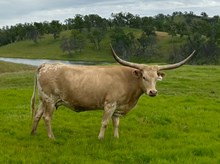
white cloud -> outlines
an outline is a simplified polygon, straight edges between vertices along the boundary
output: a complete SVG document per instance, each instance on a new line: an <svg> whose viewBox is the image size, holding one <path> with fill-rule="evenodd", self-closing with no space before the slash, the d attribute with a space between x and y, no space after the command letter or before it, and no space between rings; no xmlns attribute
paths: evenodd
<svg viewBox="0 0 220 164"><path fill-rule="evenodd" d="M75 14L80 14L84 15L89 14L97 14L103 17L109 18L112 12L114 13L121 12L129 12L133 14L137 14L141 16L152 16L156 15L160 13L167 14L171 14L175 11L188 11L186 12L192 11L196 14L200 14L202 12L206 12L209 16L219 15L220 7L220 1L216 0L199 0L201 1L193 0L129 0L125 1L121 0L113 0L109 1L97 0L61 0L63 1L57 0L0 0L0 13L1 17L0 22L0 27L7 25L13 25L17 23L32 22L38 22L55 20L59 20L63 21L68 18L74 17Z"/></svg>

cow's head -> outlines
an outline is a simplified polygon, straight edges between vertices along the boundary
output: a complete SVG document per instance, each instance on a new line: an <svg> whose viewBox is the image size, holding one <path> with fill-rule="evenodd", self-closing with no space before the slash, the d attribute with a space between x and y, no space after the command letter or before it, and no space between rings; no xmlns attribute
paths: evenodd
<svg viewBox="0 0 220 164"><path fill-rule="evenodd" d="M140 64L128 62L119 58L112 47L111 45L111 47L113 56L117 62L125 66L135 68L134 72L133 72L135 76L141 80L142 89L143 89L146 94L153 97L157 95L156 84L157 80L162 80L162 78L166 75L160 70L166 70L175 69L183 65L192 57L195 52L195 50L185 59L178 63L168 65L164 65L158 66L159 65L154 66L150 65Z"/></svg>

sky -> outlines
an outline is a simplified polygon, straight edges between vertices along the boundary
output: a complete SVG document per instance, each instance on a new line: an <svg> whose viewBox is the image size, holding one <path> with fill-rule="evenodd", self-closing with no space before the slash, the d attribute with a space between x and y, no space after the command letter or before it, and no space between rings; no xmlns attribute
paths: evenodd
<svg viewBox="0 0 220 164"><path fill-rule="evenodd" d="M166 15L171 14L176 11L187 12L192 11L194 14L199 15L203 12L206 12L207 15L211 17L216 15L220 15L220 0L126 0L128 1L120 0L111 0L107 1L101 0L0 0L0 28L7 25L15 25L19 23L43 22L45 21L58 20L63 23L65 19L72 18L77 14L85 15L90 14L97 14L102 17L107 18L111 18L111 13L128 12L132 13L133 15L146 16L154 16L161 13Z"/></svg>

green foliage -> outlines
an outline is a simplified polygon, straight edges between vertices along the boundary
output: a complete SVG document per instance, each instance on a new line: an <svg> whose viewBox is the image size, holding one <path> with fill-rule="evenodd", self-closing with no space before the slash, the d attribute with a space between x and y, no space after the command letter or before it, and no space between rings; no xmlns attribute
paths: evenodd
<svg viewBox="0 0 220 164"><path fill-rule="evenodd" d="M53 34L53 38L55 39L59 38L60 33L62 29L62 27L60 23L59 22L59 21L54 20L50 23L50 27L49 32Z"/></svg>
<svg viewBox="0 0 220 164"><path fill-rule="evenodd" d="M81 33L82 31L82 30L84 27L84 23L83 16L79 14L76 14L74 19L73 22L73 28L74 28L80 31Z"/></svg>
<svg viewBox="0 0 220 164"><path fill-rule="evenodd" d="M89 37L90 42L94 44L97 50L101 49L100 48L100 43L103 39L106 33L106 31L101 29L102 28L94 28L96 29L92 29L92 30L88 35L88 39Z"/></svg>
<svg viewBox="0 0 220 164"><path fill-rule="evenodd" d="M31 25L28 27L27 38L30 39L35 43L37 43L39 38L39 33L37 29L37 26L33 25Z"/></svg>
<svg viewBox="0 0 220 164"><path fill-rule="evenodd" d="M117 141L113 137L113 129L110 123L106 131L106 138L101 142L97 138L100 127L102 112L100 111L77 113L65 108L61 108L55 111L52 123L53 129L56 137L56 141L52 141L47 138L45 126L43 120L40 123L37 136L30 136L31 124L30 99L33 91L34 71L26 68L26 71L18 65L13 65L19 72L0 73L0 118L1 122L0 131L0 163L101 163L144 163L161 164L167 163L172 164L216 163L220 163L220 135L219 124L220 111L219 107L220 91L219 66L184 66L173 71L167 71L167 75L164 81L158 82L157 87L159 95L153 98L143 95L134 109L125 117L121 118L120 125L120 137ZM0 72L5 72L1 66Z"/></svg>
<svg viewBox="0 0 220 164"><path fill-rule="evenodd" d="M116 27L113 29L112 29L110 37L111 41L112 44L116 52L122 56L123 58L128 59L130 55L131 56L135 49L135 37L133 33L134 32L130 32L126 33L123 29L124 28Z"/></svg>
<svg viewBox="0 0 220 164"><path fill-rule="evenodd" d="M155 55L155 49L156 49L155 47L157 39L156 34L155 32L151 34L147 35L146 32L143 32L140 38L137 39L139 43L140 46L137 46L141 48L138 48L137 55L147 56L145 57L149 59L150 59L152 55Z"/></svg>
<svg viewBox="0 0 220 164"><path fill-rule="evenodd" d="M83 48L84 50L85 44L85 38L84 36L80 31L76 30L72 30L71 32L71 36L69 38L63 37L60 47L64 53L65 52L67 51L70 56L74 53L78 52L82 52Z"/></svg>

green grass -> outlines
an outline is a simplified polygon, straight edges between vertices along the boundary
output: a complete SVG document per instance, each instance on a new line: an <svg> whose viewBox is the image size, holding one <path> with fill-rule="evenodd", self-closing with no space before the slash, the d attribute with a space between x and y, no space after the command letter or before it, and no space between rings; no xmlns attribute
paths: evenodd
<svg viewBox="0 0 220 164"><path fill-rule="evenodd" d="M35 67L27 65L17 64L6 62L4 62L0 61L0 73L15 72L23 71L28 70L36 68Z"/></svg>
<svg viewBox="0 0 220 164"><path fill-rule="evenodd" d="M159 95L153 98L143 95L139 101L137 106L126 116L121 118L119 134L120 138L117 140L113 138L113 129L111 123L107 128L104 141L99 141L97 138L99 132L102 114L100 111L77 113L63 107L55 111L52 122L54 133L56 137L56 141L52 141L47 138L45 126L43 121L40 122L38 132L36 136L30 136L31 126L30 100L33 88L34 70L31 68L22 69L16 66L18 72L10 72L0 71L0 118L1 122L0 129L0 163L98 163L102 164L119 163L133 163L170 164L183 163L187 164L202 163L220 163L220 81L220 66L185 66L173 71L166 71L167 75L163 81L158 83L157 88L159 91Z"/></svg>

